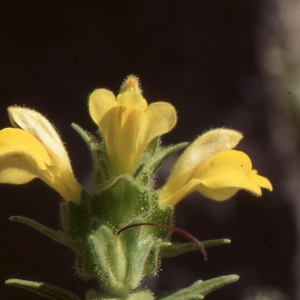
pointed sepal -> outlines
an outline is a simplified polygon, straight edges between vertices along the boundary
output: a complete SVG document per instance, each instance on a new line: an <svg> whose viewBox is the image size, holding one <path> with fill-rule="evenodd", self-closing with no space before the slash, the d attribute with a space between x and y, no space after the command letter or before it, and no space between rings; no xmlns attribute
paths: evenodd
<svg viewBox="0 0 300 300"><path fill-rule="evenodd" d="M90 151L92 158L93 162L94 170L93 169L94 175L95 183L98 188L101 189L108 184L111 180L109 169L109 163L107 154L104 141L98 142L95 137L94 137L83 129L82 127L75 123L72 123L72 127L80 136L84 141L88 147ZM101 136L101 131L100 134Z"/></svg>
<svg viewBox="0 0 300 300"><path fill-rule="evenodd" d="M154 270L157 268L158 264L156 252L154 246L154 240L152 235L147 233L147 229L146 226L140 226L138 227L131 228L120 233L120 238L122 239L127 251L128 266L126 282L130 285L131 289L135 289L139 287L141 280L149 273L148 269Z"/></svg>
<svg viewBox="0 0 300 300"><path fill-rule="evenodd" d="M143 155L138 166L135 171L133 176L136 180L140 181L144 184L150 183L154 175L160 168L169 156L180 150L184 149L189 144L186 142L180 143L169 147L163 148L159 146L159 139L154 139L148 146Z"/></svg>
<svg viewBox="0 0 300 300"><path fill-rule="evenodd" d="M154 138L148 145L145 151L151 154L152 155L154 155L159 148L160 142L160 136L158 136Z"/></svg>
<svg viewBox="0 0 300 300"><path fill-rule="evenodd" d="M107 294L113 295L117 297L125 297L129 292L130 286L125 283L127 272L127 261L125 252L119 236L115 236L111 230L106 226L102 225L94 234L89 235L88 240L88 244L90 249L89 253L92 253L92 261L86 261L87 265L95 266L89 269L94 269L98 278L101 278L102 289L108 292Z"/></svg>
<svg viewBox="0 0 300 300"><path fill-rule="evenodd" d="M12 285L29 290L43 296L56 300L81 300L76 295L67 290L61 289L43 282L37 282L18 279L10 279L5 282L8 285Z"/></svg>
<svg viewBox="0 0 300 300"><path fill-rule="evenodd" d="M72 243L71 240L64 236L61 232L57 231L45 226L38 222L29 218L20 216L12 216L8 219L11 221L22 223L27 225L33 228L38 231L44 235L61 244L71 247Z"/></svg>
<svg viewBox="0 0 300 300"><path fill-rule="evenodd" d="M154 156L150 166L151 170L152 168L152 173L155 174L159 169L168 157L173 154L187 147L189 143L187 142L183 142L163 149L160 151Z"/></svg>

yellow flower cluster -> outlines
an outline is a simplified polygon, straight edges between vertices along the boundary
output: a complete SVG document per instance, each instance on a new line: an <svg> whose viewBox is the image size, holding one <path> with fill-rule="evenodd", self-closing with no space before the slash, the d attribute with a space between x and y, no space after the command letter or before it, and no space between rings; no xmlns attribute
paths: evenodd
<svg viewBox="0 0 300 300"><path fill-rule="evenodd" d="M159 191L161 206L174 205L191 192L196 191L211 199L219 201L225 200L233 196L238 190L243 189L251 192L257 195L261 195L261 188L272 190L272 186L268 179L258 175L256 171L252 169L251 159L243 152L232 150L242 138L241 132L222 128L212 130L200 136L189 146L177 161L166 183ZM89 109L91 117L98 126L103 135L110 164L110 171L113 176L124 174L133 174L138 161L152 139L170 131L175 125L177 120L176 111L171 104L164 102L158 102L148 105L147 101L143 98L138 79L131 75L125 81L117 98L111 91L104 89L95 90L89 97ZM82 188L75 178L70 163L69 157L57 132L47 119L36 111L20 107L10 107L8 111L11 122L14 128L7 128L0 131L0 183L24 184L38 177L60 193L65 200L80 201L80 193Z"/></svg>

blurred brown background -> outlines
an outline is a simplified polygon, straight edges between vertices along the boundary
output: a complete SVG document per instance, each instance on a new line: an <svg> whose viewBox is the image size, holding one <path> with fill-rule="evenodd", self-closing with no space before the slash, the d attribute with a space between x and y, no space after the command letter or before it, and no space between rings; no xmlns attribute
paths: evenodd
<svg viewBox="0 0 300 300"><path fill-rule="evenodd" d="M164 144L190 141L209 128L225 126L243 132L245 137L238 148L248 153L259 172L269 178L274 186L274 193L265 192L262 198L257 198L245 192L241 192L228 202L217 203L193 193L176 207L176 225L203 239L232 237L232 245L213 248L208 251L209 262L200 262L199 253L190 253L162 261L162 270L158 278L153 278L148 284L157 291L177 289L191 284L198 279L206 279L227 274L240 274L240 280L207 296L209 300L224 299L236 300L245 299L298 299L299 293L296 287L300 278L298 266L299 189L299 147L297 123L298 102L299 26L296 15L299 10L299 0L269 1L264 0L140 1L72 1L5 0L0 2L0 127L10 126L6 111L7 106L16 104L34 108L54 122L66 144L78 179L84 184L88 184L91 165L89 154L83 142L70 126L73 121L94 134L96 129L87 112L87 96L96 88L105 87L117 93L121 83L128 74L135 74L140 77L145 97L149 102L163 100L172 102L178 111L179 121L175 129L164 137ZM59 209L60 197L43 183L37 180L25 186L0 185L0 240L0 299L41 299L30 292L3 285L7 278L16 278L43 281L71 290L83 298L85 289L93 287L77 277L73 268L74 255L70 250L48 239L24 225L7 221L11 215L27 216L54 228L59 228ZM163 169L160 185L168 174Z"/></svg>

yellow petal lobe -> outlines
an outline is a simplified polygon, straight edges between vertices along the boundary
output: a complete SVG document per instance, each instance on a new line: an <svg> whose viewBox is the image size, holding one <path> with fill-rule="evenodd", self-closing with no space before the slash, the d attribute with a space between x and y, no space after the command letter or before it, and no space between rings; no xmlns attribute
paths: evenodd
<svg viewBox="0 0 300 300"><path fill-rule="evenodd" d="M170 131L176 124L177 120L177 116L175 108L171 104L164 102L156 102L149 105L143 116L141 127L141 140L145 139L146 147L151 140L157 136L161 135ZM142 135L144 132L144 136Z"/></svg>
<svg viewBox="0 0 300 300"><path fill-rule="evenodd" d="M196 189L207 197L217 201L226 200L231 197L231 192L229 191L227 197L223 190L218 193L218 189L243 189L253 193L259 196L262 194L259 182L252 179L259 175L253 173L251 160L244 152L233 150L229 150L221 152L205 162L202 167L198 170L194 177L195 179L199 179L199 185ZM263 182L269 182L265 177ZM264 177L258 176L262 179Z"/></svg>
<svg viewBox="0 0 300 300"><path fill-rule="evenodd" d="M260 187L268 189L270 191L274 190L273 189L272 185L268 179L262 176L258 175L256 170L252 170L251 174L249 176L253 182L260 186Z"/></svg>
<svg viewBox="0 0 300 300"><path fill-rule="evenodd" d="M95 123L99 125L99 123L106 113L113 107L117 105L116 101L115 96L112 92L105 89L97 89L90 95L89 102L89 111L92 118Z"/></svg>
<svg viewBox="0 0 300 300"><path fill-rule="evenodd" d="M26 183L37 177L51 165L51 160L44 146L34 137L30 134L18 128L7 128L0 131L0 182L2 183L21 184Z"/></svg>
<svg viewBox="0 0 300 300"><path fill-rule="evenodd" d="M131 91L127 91L123 93L118 95L117 100L118 104L124 106L128 108L137 109L143 111L147 109L147 101L139 94Z"/></svg>

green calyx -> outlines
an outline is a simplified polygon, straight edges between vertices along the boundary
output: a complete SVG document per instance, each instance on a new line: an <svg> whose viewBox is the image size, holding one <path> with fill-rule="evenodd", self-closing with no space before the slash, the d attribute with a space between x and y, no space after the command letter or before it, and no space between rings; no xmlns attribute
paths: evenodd
<svg viewBox="0 0 300 300"><path fill-rule="evenodd" d="M158 202L158 198L156 194L136 184L132 177L128 175L121 176L98 194L83 193L81 205L73 202L64 203L62 207L64 232L73 242L69 245L76 245L74 249L78 256L78 272L83 275L98 278L102 290L109 295L123 297L138 288L142 279L156 271L159 263L158 249L161 243L167 242L170 233L166 230L159 228L147 226L142 226L128 229L116 236L117 231L130 224L148 222L171 224L173 211L172 207L160 208Z"/></svg>

